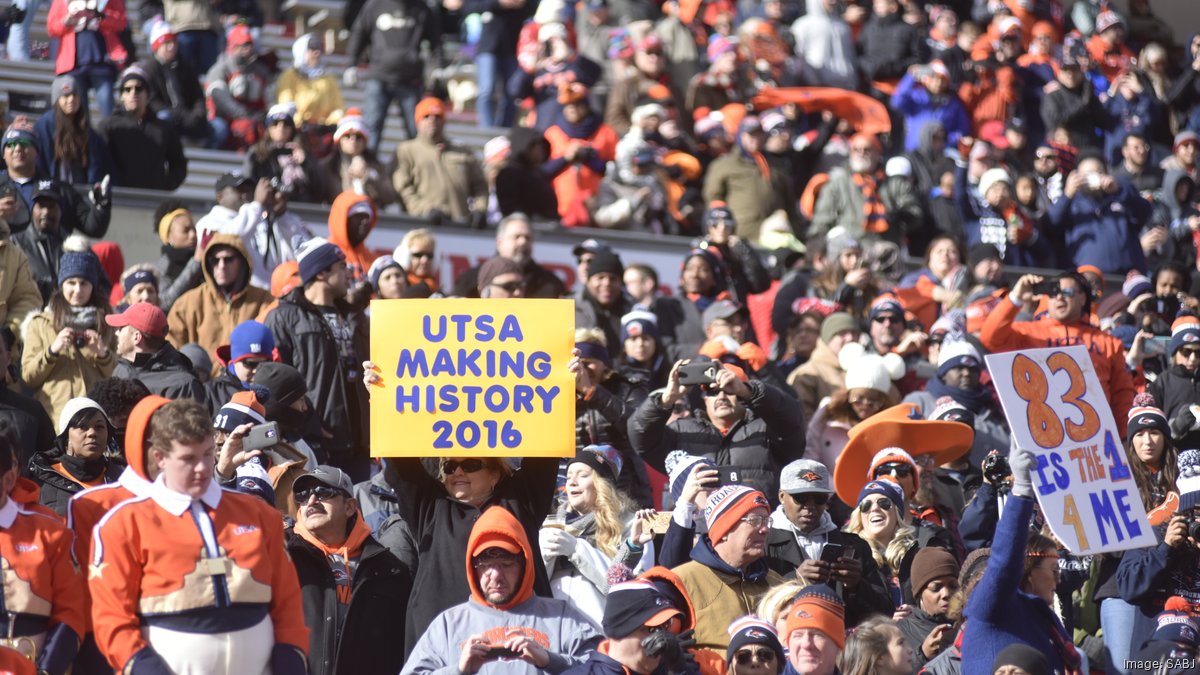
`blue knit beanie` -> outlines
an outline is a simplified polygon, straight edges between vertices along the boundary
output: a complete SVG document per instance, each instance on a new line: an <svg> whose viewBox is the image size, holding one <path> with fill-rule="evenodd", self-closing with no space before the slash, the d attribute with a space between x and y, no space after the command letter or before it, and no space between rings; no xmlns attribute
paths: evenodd
<svg viewBox="0 0 1200 675"><path fill-rule="evenodd" d="M98 262L94 254L90 252L65 252L60 260L58 278L59 287L67 280L71 278L81 278L91 283L94 288L98 281Z"/></svg>
<svg viewBox="0 0 1200 675"><path fill-rule="evenodd" d="M335 264L345 260L345 256L340 248L330 243L324 238L316 237L303 243L298 252L299 273L302 284L307 285L314 279L316 275L326 270Z"/></svg>
<svg viewBox="0 0 1200 675"><path fill-rule="evenodd" d="M669 453L664 461L668 474L670 492L674 501L678 501L688 477L695 466L699 464L704 464L711 467L716 466L709 458L691 455L682 450L676 450Z"/></svg>

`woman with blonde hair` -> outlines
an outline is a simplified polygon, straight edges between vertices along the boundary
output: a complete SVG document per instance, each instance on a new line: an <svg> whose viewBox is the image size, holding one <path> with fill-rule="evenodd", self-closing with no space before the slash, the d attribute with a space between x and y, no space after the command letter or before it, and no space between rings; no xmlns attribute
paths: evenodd
<svg viewBox="0 0 1200 675"><path fill-rule="evenodd" d="M408 286L423 284L428 288L431 295L439 292L439 285L436 262L436 241L431 230L424 227L408 231L393 253L393 257L407 272Z"/></svg>
<svg viewBox="0 0 1200 675"><path fill-rule="evenodd" d="M800 590L809 584L802 578L798 577L771 588L760 600L756 608L755 615L774 626L780 635L785 632L788 611Z"/></svg>
<svg viewBox="0 0 1200 675"><path fill-rule="evenodd" d="M884 585L891 593L894 608L901 609L906 595L903 589L908 586L912 561L918 549L917 532L913 526L905 524L902 516L905 506L902 488L890 480L873 480L865 485L860 492L855 506L844 529L857 535L867 542L884 578Z"/></svg>
<svg viewBox="0 0 1200 675"><path fill-rule="evenodd" d="M608 586L608 570L618 556L618 549L624 544L632 553L641 553L641 561L633 570L634 576L654 565L653 542L639 542L641 532L633 531L642 521L630 502L615 486L622 463L619 453L609 445L589 445L580 450L567 466L562 506L544 524L539 534L540 551L548 573L554 597L562 599L599 626L602 622Z"/></svg>
<svg viewBox="0 0 1200 675"><path fill-rule="evenodd" d="M860 624L849 633L844 650L839 656L838 665L840 675L908 675L913 672L913 653L894 620L876 616Z"/></svg>

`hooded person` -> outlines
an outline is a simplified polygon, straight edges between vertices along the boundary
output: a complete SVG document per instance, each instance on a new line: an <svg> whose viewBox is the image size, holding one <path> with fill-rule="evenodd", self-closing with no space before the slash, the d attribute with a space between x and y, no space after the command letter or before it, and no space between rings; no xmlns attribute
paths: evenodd
<svg viewBox="0 0 1200 675"><path fill-rule="evenodd" d="M293 483L303 472L316 468L316 460L277 436L272 444L261 449L261 454L239 465L223 452L219 452L216 463L216 477L224 487L258 495L285 516L294 519L299 502L292 502ZM251 384L247 390L236 393L213 415L213 427L219 447L242 424L262 425L267 423L264 402L270 401L270 392L263 385ZM244 490L243 478L252 478L251 484L260 480L264 485ZM256 464L260 471L244 471L249 464Z"/></svg>
<svg viewBox="0 0 1200 675"><path fill-rule="evenodd" d="M126 465L116 481L88 488L72 496L67 506L66 516L67 526L74 534L73 554L77 561L91 560L92 533L94 528L106 514L118 504L128 499L144 497L149 494L153 481L158 473L158 467L148 460L150 423L155 412L171 401L167 398L151 395L141 400L133 409L126 422L124 440L124 454ZM102 672L85 669L89 665L104 665L104 658L99 654L91 633L90 595L84 594L88 633L84 639L76 665L76 672Z"/></svg>
<svg viewBox="0 0 1200 675"><path fill-rule="evenodd" d="M124 468L120 460L110 459L110 451L115 448L114 429L107 414L100 405L90 398L76 397L67 402L60 413L57 424L58 435L52 448L34 454L29 463L28 470L29 476L41 486L40 500L42 504L51 508L61 516L65 516L70 498L85 489L117 481Z"/></svg>
<svg viewBox="0 0 1200 675"><path fill-rule="evenodd" d="M220 233L213 235L204 251L203 271L205 283L183 294L172 307L168 317L169 330L168 337L176 347L195 342L210 353L215 353L237 325L249 320L260 320L273 299L269 292L250 284L251 261L241 238L235 235Z"/></svg>
<svg viewBox="0 0 1200 675"><path fill-rule="evenodd" d="M551 178L541 169L550 157L550 144L543 132L532 128L514 126L508 137L509 147L508 157L501 164L495 179L494 190L501 215L506 216L517 211L548 220L558 219L558 200Z"/></svg>
<svg viewBox="0 0 1200 675"><path fill-rule="evenodd" d="M587 226L591 221L587 205L588 200L596 195L607 169L607 162L615 160L616 148L619 139L616 133L588 103L588 89L582 83L564 83L560 86L557 101L563 106L559 119L545 130L545 137L550 145L550 158L543 166L543 172L552 177L558 205L558 214L565 227Z"/></svg>
<svg viewBox="0 0 1200 675"><path fill-rule="evenodd" d="M423 675L457 667L459 672L475 672L486 663L504 660L503 673L524 673L561 672L579 663L599 645L600 638L591 623L562 600L534 596L534 585L536 554L522 524L504 507L494 506L484 510L472 528L466 550L465 565L470 597L467 601L443 611L429 624L412 650L401 675ZM510 650L502 655L495 652L504 649Z"/></svg>
<svg viewBox="0 0 1200 675"><path fill-rule="evenodd" d="M807 3L807 13L794 22L791 29L802 62L805 66L803 74L804 83L811 86L834 87L851 91L858 90L859 82L856 66L856 52L851 26L842 19L838 3L830 0Z"/></svg>
<svg viewBox="0 0 1200 675"><path fill-rule="evenodd" d="M212 66L205 77L207 102L210 122L217 130L217 138L224 138L228 147L245 148L251 146L262 136L263 128L258 116L267 111L267 91L273 78L269 67L259 56L249 26L237 25L230 30L226 38L226 51Z"/></svg>
<svg viewBox="0 0 1200 675"><path fill-rule="evenodd" d="M365 244L367 238L378 222L378 209L370 197L352 192L343 192L337 196L330 208L328 223L329 227L329 242L339 247L344 254L353 282L351 286L369 282L368 273L376 257Z"/></svg>
<svg viewBox="0 0 1200 675"><path fill-rule="evenodd" d="M279 362L272 361L261 364L253 373L251 384L267 388L271 394L263 402L266 421L278 422L283 441L294 447L308 458L305 469L311 469L316 466L318 458L323 455L320 451L321 430L318 418L311 414L314 405L307 395L308 388L303 376L295 367Z"/></svg>
<svg viewBox="0 0 1200 675"><path fill-rule="evenodd" d="M321 37L314 33L306 33L295 40L292 47L292 67L281 73L275 83L277 103L294 103L296 107L294 122L298 130L306 125L337 125L345 107L336 72L323 64L324 50Z"/></svg>

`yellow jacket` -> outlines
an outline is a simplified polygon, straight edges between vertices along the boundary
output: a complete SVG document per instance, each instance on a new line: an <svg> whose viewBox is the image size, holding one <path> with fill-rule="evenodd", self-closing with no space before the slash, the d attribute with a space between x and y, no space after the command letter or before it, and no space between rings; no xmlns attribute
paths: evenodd
<svg viewBox="0 0 1200 675"><path fill-rule="evenodd" d="M293 68L283 72L277 80L277 103L295 102L297 109L295 120L298 129L305 124L337 124L344 112L344 102L336 77L330 73L311 80L301 75Z"/></svg>

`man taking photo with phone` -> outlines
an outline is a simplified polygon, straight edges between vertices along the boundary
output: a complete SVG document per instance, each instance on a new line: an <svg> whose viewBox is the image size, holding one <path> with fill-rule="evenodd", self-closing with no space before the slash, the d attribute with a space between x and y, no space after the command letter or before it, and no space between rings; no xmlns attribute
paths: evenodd
<svg viewBox="0 0 1200 675"><path fill-rule="evenodd" d="M629 420L629 435L632 446L652 467L664 472L666 455L673 450L682 450L691 455L708 459L719 465L734 465L741 469L742 482L771 496L777 493L779 468L803 455L805 444L805 426L800 402L775 387L747 376L743 369L732 364L700 360L692 361L682 360L673 366L665 389L653 392ZM680 400L702 401L703 409L697 408L690 417L670 421L675 403Z"/></svg>

